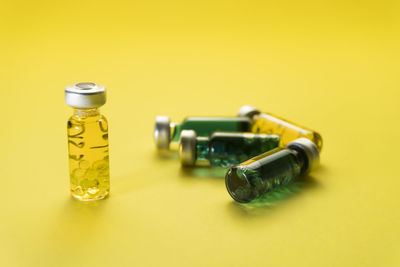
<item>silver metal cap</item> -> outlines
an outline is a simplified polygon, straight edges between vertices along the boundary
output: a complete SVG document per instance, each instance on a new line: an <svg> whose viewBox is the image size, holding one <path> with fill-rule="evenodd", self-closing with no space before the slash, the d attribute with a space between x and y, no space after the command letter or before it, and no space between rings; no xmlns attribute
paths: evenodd
<svg viewBox="0 0 400 267"><path fill-rule="evenodd" d="M238 114L236 114L240 117L247 117L251 119L252 119L253 116L258 114L261 112L258 109L250 105L245 105L240 108Z"/></svg>
<svg viewBox="0 0 400 267"><path fill-rule="evenodd" d="M304 172L307 173L313 170L319 165L320 159L318 147L310 140L306 138L299 138L289 143L286 147L291 149L298 148L302 150L306 155L308 159L308 169Z"/></svg>
<svg viewBox="0 0 400 267"><path fill-rule="evenodd" d="M183 166L193 166L195 165L196 157L196 145L197 141L196 140L197 136L194 130L184 130L181 132L179 150L180 161Z"/></svg>
<svg viewBox="0 0 400 267"><path fill-rule="evenodd" d="M82 109L86 109L97 108L105 104L106 102L106 88L102 85L91 82L81 82L69 85L65 88L65 100L66 104L74 108Z"/></svg>
<svg viewBox="0 0 400 267"><path fill-rule="evenodd" d="M167 150L169 149L170 139L170 118L167 116L156 116L155 124L154 135L156 146L158 149L163 150Z"/></svg>

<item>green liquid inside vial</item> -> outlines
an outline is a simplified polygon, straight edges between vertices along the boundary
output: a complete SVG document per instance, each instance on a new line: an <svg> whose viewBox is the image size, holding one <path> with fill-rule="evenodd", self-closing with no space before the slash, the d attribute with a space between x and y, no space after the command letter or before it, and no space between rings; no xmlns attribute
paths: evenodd
<svg viewBox="0 0 400 267"><path fill-rule="evenodd" d="M300 151L284 148L277 148L233 167L229 169L226 175L226 186L230 195L238 202L246 203L258 198L271 191L279 187L290 183L304 171L306 167L306 159L304 154Z"/></svg>
<svg viewBox="0 0 400 267"><path fill-rule="evenodd" d="M251 132L251 120L247 118L227 117L188 117L181 123L174 123L174 128L171 140L171 142L179 142L180 135L182 130L194 130L198 136L204 136L208 137L215 132Z"/></svg>
<svg viewBox="0 0 400 267"><path fill-rule="evenodd" d="M209 146L210 142L210 138L206 137L197 137L196 140L196 160L204 161L208 161L209 160L210 148Z"/></svg>
<svg viewBox="0 0 400 267"><path fill-rule="evenodd" d="M213 134L210 138L206 138L198 137L197 140L196 150L197 154L197 160L208 160L212 166L229 167L245 161L262 153L266 152L279 146L280 137L276 135L257 134L247 133L222 133L218 132Z"/></svg>
<svg viewBox="0 0 400 267"><path fill-rule="evenodd" d="M95 108L88 110L75 110L74 114L68 121L68 144L69 154L70 176L70 183L71 193L74 198L81 200L95 200L105 198L109 193L110 188L109 167L108 127L107 119L99 113Z"/></svg>

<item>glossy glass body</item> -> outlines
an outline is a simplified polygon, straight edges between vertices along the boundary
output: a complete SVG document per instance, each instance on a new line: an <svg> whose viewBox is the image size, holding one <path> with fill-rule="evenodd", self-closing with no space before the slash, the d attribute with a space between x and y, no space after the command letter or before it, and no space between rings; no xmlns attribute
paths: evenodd
<svg viewBox="0 0 400 267"><path fill-rule="evenodd" d="M188 117L181 123L172 123L172 142L178 142L180 137L181 130L194 130L198 136L204 136L209 137L212 133L221 131L222 132L250 132L251 130L252 124L251 120L247 118L229 117Z"/></svg>
<svg viewBox="0 0 400 267"><path fill-rule="evenodd" d="M255 156L270 150L279 146L280 137L276 135L245 133L235 133L217 132L208 137L197 137L196 152L197 160L208 160L211 166L229 167L249 159Z"/></svg>
<svg viewBox="0 0 400 267"><path fill-rule="evenodd" d="M285 148L276 148L233 167L228 170L225 179L227 190L234 200L244 203L249 202L262 196L266 193L291 182L308 168L306 155L301 150L297 150Z"/></svg>
<svg viewBox="0 0 400 267"><path fill-rule="evenodd" d="M68 145L69 155L70 177L70 183L71 193L74 198L87 201L105 198L109 193L110 188L109 167L108 125L106 118L100 114L98 109L93 109L83 110L75 109L73 114L68 121Z"/></svg>
<svg viewBox="0 0 400 267"><path fill-rule="evenodd" d="M254 115L253 118L252 132L259 133L276 134L281 136L281 146L284 147L292 141L298 138L304 137L314 142L320 151L321 151L323 143L322 138L320 134L314 131L307 128L291 122L274 115L266 113L259 113L261 114Z"/></svg>

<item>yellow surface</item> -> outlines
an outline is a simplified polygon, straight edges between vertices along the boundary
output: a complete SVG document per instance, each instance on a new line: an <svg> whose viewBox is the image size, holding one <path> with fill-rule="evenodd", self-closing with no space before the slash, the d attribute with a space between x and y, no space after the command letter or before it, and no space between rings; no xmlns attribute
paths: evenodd
<svg viewBox="0 0 400 267"><path fill-rule="evenodd" d="M399 115L400 10L398 1L270 1L124 1L2 1L0 11L0 31L1 125L0 266L400 266L400 234ZM234 203L226 191L223 179L213 177L205 171L186 172L181 170L177 160L160 157L156 154L152 136L154 116L165 113L177 121L188 115L234 115L242 104L253 104L261 109L305 125L320 132L324 139L321 167L296 187L287 188L285 198L277 198L258 206L244 206ZM108 102L102 110L110 124L111 194L107 200L88 205L71 200L69 192L66 122L72 111L64 102L64 86L79 81L95 81L108 86Z"/></svg>

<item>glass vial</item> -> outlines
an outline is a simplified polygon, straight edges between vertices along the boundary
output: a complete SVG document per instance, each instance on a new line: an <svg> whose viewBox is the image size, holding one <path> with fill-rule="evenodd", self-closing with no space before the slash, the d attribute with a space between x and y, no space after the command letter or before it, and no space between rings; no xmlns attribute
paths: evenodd
<svg viewBox="0 0 400 267"><path fill-rule="evenodd" d="M76 199L86 201L102 199L106 197L109 193L110 188L109 165L108 126L106 118L100 114L99 109L106 101L106 92L105 87L99 84L87 82L70 85L65 88L65 102L74 109L73 114L69 119L67 125L70 174L70 187L72 196Z"/></svg>
<svg viewBox="0 0 400 267"><path fill-rule="evenodd" d="M191 130L182 130L179 149L180 161L183 166L193 166L203 162L212 166L224 167L228 167L232 166L275 148L279 146L280 137L275 135L247 133L215 132L209 137L197 137L195 131Z"/></svg>
<svg viewBox="0 0 400 267"><path fill-rule="evenodd" d="M281 186L293 182L297 177L310 171L318 165L319 161L319 152L317 147L311 140L304 138L299 138L289 143L286 148L280 147L255 157L244 162L229 169L225 178L226 188L233 199L241 203L245 203L261 197L265 194Z"/></svg>
<svg viewBox="0 0 400 267"><path fill-rule="evenodd" d="M248 117L252 119L253 123L252 128L252 132L259 133L276 134L281 136L281 146L284 147L292 141L298 138L304 137L314 142L320 151L321 151L323 143L322 138L320 134L314 131L300 125L293 123L274 115L267 113L262 113L256 108L248 105L244 105L238 112L238 116L243 117Z"/></svg>
<svg viewBox="0 0 400 267"><path fill-rule="evenodd" d="M170 150L170 143L175 145L171 147L172 150L176 150L179 143L180 136L182 130L194 130L198 136L203 136L208 137L213 133L218 131L225 132L250 132L252 123L250 119L243 117L187 117L182 123L176 122L170 122L170 118L167 116L157 116L156 119L154 134L155 142L158 149L163 150Z"/></svg>

